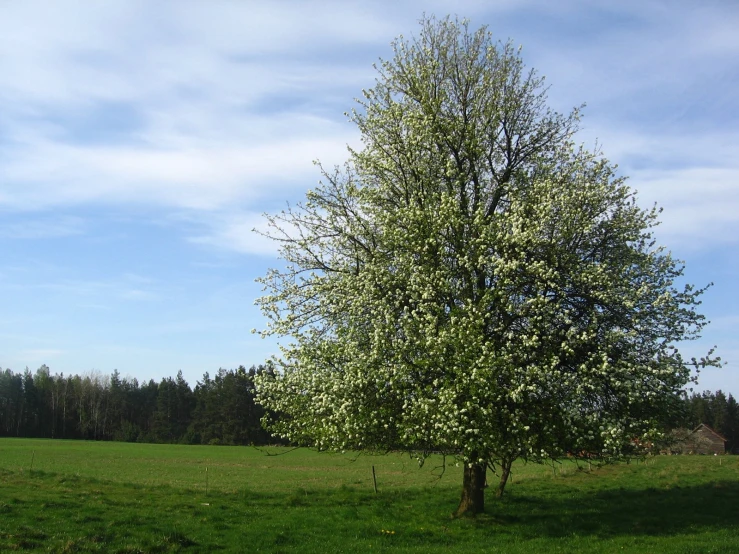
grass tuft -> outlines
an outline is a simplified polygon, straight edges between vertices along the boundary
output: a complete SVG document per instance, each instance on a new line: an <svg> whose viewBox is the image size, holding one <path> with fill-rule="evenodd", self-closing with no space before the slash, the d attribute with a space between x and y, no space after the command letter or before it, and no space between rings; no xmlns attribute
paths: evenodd
<svg viewBox="0 0 739 554"><path fill-rule="evenodd" d="M170 546L187 547L196 545L197 543L175 528L163 534L163 543Z"/></svg>

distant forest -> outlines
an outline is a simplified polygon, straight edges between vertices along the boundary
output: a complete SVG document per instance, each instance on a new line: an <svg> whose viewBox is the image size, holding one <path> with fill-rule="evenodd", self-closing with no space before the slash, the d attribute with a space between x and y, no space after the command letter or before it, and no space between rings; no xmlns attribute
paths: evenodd
<svg viewBox="0 0 739 554"><path fill-rule="evenodd" d="M242 366L235 370L220 369L212 378L207 372L192 390L179 371L175 378L167 377L158 382L139 383L136 379L122 379L117 369L109 377L98 374L66 376L62 374L52 375L48 367L44 364L34 373L27 369L22 373L15 373L8 369L0 370L0 436L198 444L259 445L279 443L261 428L260 420L264 412L254 399L254 375L272 369L266 365L253 366L248 370Z"/></svg>
<svg viewBox="0 0 739 554"><path fill-rule="evenodd" d="M141 384L135 379L122 379L117 369L109 377L98 374L66 376L62 374L52 375L48 367L43 365L33 373L27 369L22 373L0 369L0 436L197 444L250 445L276 444L280 442L261 427L260 421L265 412L255 401L254 376L259 373L273 371L271 366L262 364L246 369L243 365L235 370L219 369L212 378L207 371L192 390L180 371L175 378L170 377ZM739 409L733 396L720 391L686 395L682 417L673 422L672 428L693 428L703 422L726 437L728 452L739 452Z"/></svg>

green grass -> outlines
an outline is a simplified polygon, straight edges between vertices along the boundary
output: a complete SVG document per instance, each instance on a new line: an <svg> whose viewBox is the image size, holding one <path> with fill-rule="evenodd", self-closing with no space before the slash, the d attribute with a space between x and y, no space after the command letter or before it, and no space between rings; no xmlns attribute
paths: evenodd
<svg viewBox="0 0 739 554"><path fill-rule="evenodd" d="M502 502L488 495L486 513L473 519L452 519L461 488L461 470L452 466L440 477L441 459L430 459L422 469L405 455L369 456L319 454L309 450L266 449L11 439L0 439L0 551L77 552L423 552L667 552L674 553L739 552L739 457L658 457L642 463L612 465L588 472L568 462L558 466L555 476L551 467L517 464ZM371 468L375 466L380 494L373 493Z"/></svg>

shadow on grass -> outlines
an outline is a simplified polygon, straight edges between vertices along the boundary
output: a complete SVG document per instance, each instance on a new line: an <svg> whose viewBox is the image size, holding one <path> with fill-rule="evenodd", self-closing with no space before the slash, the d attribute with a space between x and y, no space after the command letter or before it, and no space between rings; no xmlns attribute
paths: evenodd
<svg viewBox="0 0 739 554"><path fill-rule="evenodd" d="M479 526L492 523L494 527L514 528L517 533L527 538L546 536L557 537L592 535L601 538L641 535L665 536L697 533L722 529L736 529L739 524L739 482L725 480L701 485L682 486L674 485L668 488L614 489L603 491L578 491L565 497L562 493L554 497L514 494L497 502L492 499L487 506L487 513L476 521Z"/></svg>
<svg viewBox="0 0 739 554"><path fill-rule="evenodd" d="M642 488L612 488L601 490L566 489L539 484L534 494L516 490L500 500L489 496L486 500L486 513L475 518L451 523L449 518L456 505L456 495L449 496L449 490L431 488L389 491L377 495L370 492L347 487L331 490L306 490L299 488L292 494L280 494L241 492L242 498L250 498L257 505L283 509L300 508L327 513L334 512L339 520L371 519L372 515L395 521L399 527L415 528L421 519L445 529L449 526L473 527L485 534L490 533L509 532L521 538L592 536L601 539L635 535L674 536L726 529L736 533L739 528L739 481L721 480L703 484L677 485Z"/></svg>

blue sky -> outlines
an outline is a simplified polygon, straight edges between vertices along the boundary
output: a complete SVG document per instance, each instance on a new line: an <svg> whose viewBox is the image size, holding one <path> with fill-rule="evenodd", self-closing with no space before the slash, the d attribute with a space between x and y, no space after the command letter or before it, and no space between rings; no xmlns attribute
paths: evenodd
<svg viewBox="0 0 739 554"><path fill-rule="evenodd" d="M475 28L486 23L497 38L522 44L524 61L548 79L551 106L563 112L586 101L581 142L599 145L638 191L641 204L665 207L657 239L687 264L687 280L700 285L715 282L704 298L703 312L713 321L700 341L683 346L686 356L701 355L715 343L727 367L703 373L699 388L739 393L739 38L739 4L730 1L626 0L615 2L524 0L433 2L354 2L120 1L25 1L0 5L0 367L20 371L46 364L56 373L120 372L124 376L157 380L181 370L192 386L207 371L259 363L278 351L275 344L249 332L265 323L253 300L261 293L253 280L278 263L274 246L250 230L263 225L261 214L301 199L320 177L311 160L331 165L346 159L346 144L358 145L358 134L342 115L374 80L373 61L389 55L393 37L414 34L422 14L467 16Z"/></svg>

